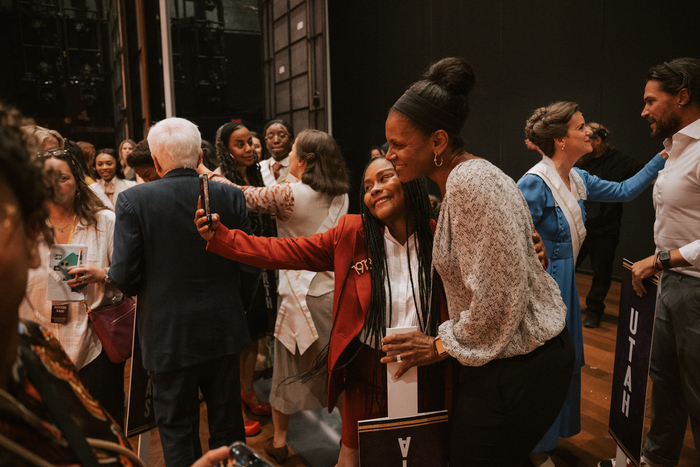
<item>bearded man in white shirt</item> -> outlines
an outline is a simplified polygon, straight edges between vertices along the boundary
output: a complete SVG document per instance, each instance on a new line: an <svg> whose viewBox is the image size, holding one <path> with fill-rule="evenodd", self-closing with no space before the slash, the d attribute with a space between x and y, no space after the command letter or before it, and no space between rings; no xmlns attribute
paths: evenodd
<svg viewBox="0 0 700 467"><path fill-rule="evenodd" d="M650 375L652 380L651 425L644 448L644 461L650 466L673 466L678 464L689 416L700 466L700 60L693 58L679 58L654 67L647 72L647 83L644 94L645 106L641 115L651 123L652 136L665 138L664 145L669 155L665 168L661 171L654 187L653 197L656 214L654 229L656 254L635 263L632 269L634 290L641 296L646 293L641 280L662 271L657 307Z"/></svg>

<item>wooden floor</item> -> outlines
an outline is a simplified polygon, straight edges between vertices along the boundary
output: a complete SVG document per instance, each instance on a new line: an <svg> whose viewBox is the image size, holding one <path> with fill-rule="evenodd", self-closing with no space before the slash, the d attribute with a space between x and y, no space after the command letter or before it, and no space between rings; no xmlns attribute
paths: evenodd
<svg viewBox="0 0 700 467"><path fill-rule="evenodd" d="M557 467L595 467L600 460L615 457L616 446L607 430L609 412L617 321L617 311L619 307L620 284L614 281L606 301L606 313L600 327L595 329L583 329L586 365L582 370L582 432L569 439L560 439L559 446L549 454ZM691 430L688 425L679 467L690 467L695 465L695 449ZM262 442L273 434L270 418L258 418L263 428L262 434L248 439L248 444L262 454ZM157 429L153 429L151 440L149 466L160 467L164 465ZM585 311L585 297L590 287L590 276L578 274L577 281L581 306ZM202 404L200 435L204 452L208 435L206 425L206 408ZM290 450L290 457L285 466L294 467L305 465L301 459ZM648 400L646 426L649 426L648 411Z"/></svg>

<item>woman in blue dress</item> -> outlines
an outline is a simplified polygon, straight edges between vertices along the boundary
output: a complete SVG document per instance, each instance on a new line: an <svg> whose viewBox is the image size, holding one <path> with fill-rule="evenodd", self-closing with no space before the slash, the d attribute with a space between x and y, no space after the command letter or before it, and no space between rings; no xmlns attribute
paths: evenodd
<svg viewBox="0 0 700 467"><path fill-rule="evenodd" d="M576 258L586 235L584 200L600 202L620 202L632 200L656 179L659 170L664 167L665 159L659 153L636 175L620 183L605 181L573 166L579 158L592 150L589 138L592 132L587 126L577 104L572 102L559 102L537 109L526 123L526 137L544 153L543 159L517 182L527 201L536 230L544 241L550 261L547 271L559 285L563 300L567 307L567 327L575 345L577 363L565 403L556 421L531 454L531 460L537 466L553 467L554 463L545 452L556 448L558 437L571 437L580 432L580 404L581 368L584 364L581 314L575 275Z"/></svg>

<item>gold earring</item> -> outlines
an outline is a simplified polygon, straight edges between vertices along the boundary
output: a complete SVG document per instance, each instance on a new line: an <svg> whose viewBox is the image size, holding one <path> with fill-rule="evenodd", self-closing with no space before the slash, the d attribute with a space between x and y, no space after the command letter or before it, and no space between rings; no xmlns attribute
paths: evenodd
<svg viewBox="0 0 700 467"><path fill-rule="evenodd" d="M442 158L439 164L437 160L438 155L439 154L435 153L434 158L434 163L436 166L437 167L441 167L443 165L444 161Z"/></svg>

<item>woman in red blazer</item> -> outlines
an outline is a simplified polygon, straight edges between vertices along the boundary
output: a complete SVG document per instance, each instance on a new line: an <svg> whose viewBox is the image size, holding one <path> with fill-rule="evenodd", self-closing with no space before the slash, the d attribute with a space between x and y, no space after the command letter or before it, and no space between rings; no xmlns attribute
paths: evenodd
<svg viewBox="0 0 700 467"><path fill-rule="evenodd" d="M211 228L207 226L203 209L197 211L195 221L202 237L208 241L207 249L230 259L264 268L321 271L333 270L335 274L335 291L333 313L333 328L327 353L319 364L320 370L328 372L328 407L331 411L344 390L342 444L338 467L359 465L357 420L386 416L385 369L379 360L383 355L381 341L388 327L413 324L430 336L436 336L438 325L448 318L440 279L432 270L432 235L434 228L425 182L419 180L406 184L401 184L392 163L383 158L375 158L367 165L363 179L362 215L345 215L336 227L310 237L288 238L270 238L250 236L239 230L229 230L219 223L218 216L214 214ZM419 368L419 413L448 408L446 393L446 362Z"/></svg>

